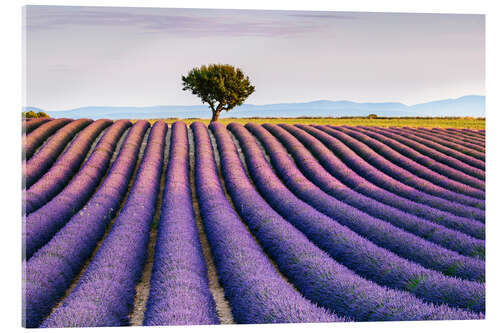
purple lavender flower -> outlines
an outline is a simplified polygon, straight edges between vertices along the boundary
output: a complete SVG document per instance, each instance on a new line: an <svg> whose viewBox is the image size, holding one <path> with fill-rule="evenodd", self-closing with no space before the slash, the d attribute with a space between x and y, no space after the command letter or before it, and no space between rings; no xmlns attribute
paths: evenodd
<svg viewBox="0 0 500 333"><path fill-rule="evenodd" d="M320 141L316 138L303 130L291 125L279 125L295 136L298 140L302 142L306 147L329 173L345 184L350 188L361 194L375 199L380 202L411 214L459 231L477 238L484 239L485 231L485 227L483 223L473 220L461 217L415 202L386 190L373 184L360 176L347 166Z"/></svg>
<svg viewBox="0 0 500 333"><path fill-rule="evenodd" d="M27 118L27 119L23 121L23 133L28 134L43 124L47 122L53 120L50 118Z"/></svg>
<svg viewBox="0 0 500 333"><path fill-rule="evenodd" d="M448 177L448 174L440 174L431 170L408 158L386 145L362 133L361 131L344 127L330 127L336 130L340 131L362 142L378 153L378 154L401 168L407 172L415 175L417 180L424 179L440 187L440 188L467 196L484 201L485 197L484 186L484 182L482 188L475 188L453 180ZM446 198L446 194L441 189L437 188L436 190L444 193ZM480 181L477 181L478 185L480 185Z"/></svg>
<svg viewBox="0 0 500 333"><path fill-rule="evenodd" d="M219 320L216 313L214 300L208 286L207 270L203 255L196 225L191 196L191 191L189 179L189 146L186 125L182 122L175 122L172 127L169 160L167 168L161 215L158 229L153 270L150 285L150 291L145 314L144 325L177 325L218 324Z"/></svg>
<svg viewBox="0 0 500 333"><path fill-rule="evenodd" d="M361 194L353 190L328 173L307 149L292 135L279 126L264 123L264 127L281 141L292 155L298 167L306 177L322 190L339 200L366 213L396 226L434 243L468 256L483 256L485 248L484 242L467 235L420 218ZM246 127L263 142L267 152L276 163L287 163L287 168L296 168L290 161L273 159L273 156L286 151L280 144L268 138L269 134L256 124L247 124Z"/></svg>
<svg viewBox="0 0 500 333"><path fill-rule="evenodd" d="M37 327L59 299L63 296L75 277L80 271L99 241L103 236L107 226L116 213L127 191L130 179L138 158L141 142L150 123L138 120L130 130L121 146L120 151L109 172L100 187L84 207L73 216L65 226L58 231L50 241L36 252L24 265L24 296L23 317L26 327Z"/></svg>
<svg viewBox="0 0 500 333"><path fill-rule="evenodd" d="M452 214L468 218L473 218L483 222L485 217L484 210L467 206L428 194L407 185L385 174L360 157L340 140L331 136L324 132L313 127L304 125L296 125L321 141L331 150L337 155L351 168L364 178L377 185L400 196L406 197L406 198Z"/></svg>
<svg viewBox="0 0 500 333"><path fill-rule="evenodd" d="M46 139L47 139L60 128L69 123L72 119L64 118L60 118L42 124L26 136L23 139L23 152L25 155L25 160L29 160L35 152L37 148L41 146Z"/></svg>
<svg viewBox="0 0 500 333"><path fill-rule="evenodd" d="M81 130L93 122L89 119L78 119L70 123L57 131L39 150L26 164L26 166L23 172L23 180L24 178L26 188L28 188L42 176L55 161L71 139Z"/></svg>
<svg viewBox="0 0 500 333"><path fill-rule="evenodd" d="M26 214L30 214L42 206L49 201L63 189L78 170L92 146L93 142L102 131L112 124L111 120L102 119L94 122L83 130L79 134L66 150L43 176L34 184L30 188L24 192ZM122 127L130 123L127 121L119 121L117 126Z"/></svg>
<svg viewBox="0 0 500 333"><path fill-rule="evenodd" d="M272 209L253 187L246 175L229 134L221 123L211 123L210 128L214 131L221 156L223 175L229 192L239 213L266 251L276 262L280 269L305 296L338 314L350 317L358 321L395 320L452 319L480 318L481 316L467 311L451 308L445 305L437 306L423 302L409 293L385 288L362 278L338 263L308 240L303 233L296 229ZM247 160L247 164L252 174L260 171L273 174L252 136L240 124L232 127L236 136L245 130L248 136L240 137ZM277 190L280 183L268 177L265 181ZM288 202L289 198L281 196L283 192L274 194L284 202Z"/></svg>
<svg viewBox="0 0 500 333"><path fill-rule="evenodd" d="M231 304L233 316L238 323L283 323L344 321L344 319L322 308L307 300L280 276L262 249L241 221L226 198L219 179L208 132L205 126L198 121L190 125L194 132L196 152L196 162L195 171L196 189L205 230L211 247L221 284L224 288L225 295Z"/></svg>
<svg viewBox="0 0 500 333"><path fill-rule="evenodd" d="M436 137L442 140L447 141L460 146L466 147L472 150L483 154L483 161L484 159L484 155L485 151L484 142L477 141L473 139L461 137L447 131L435 128L431 129L425 128L417 128L413 130L417 133L425 134L429 136Z"/></svg>
<svg viewBox="0 0 500 333"><path fill-rule="evenodd" d="M401 154L411 159L425 167L456 181L463 183L478 189L485 190L485 182L467 174L465 172L458 170L431 158L410 147L403 144L398 141L374 132L358 127L353 129L368 136L390 147Z"/></svg>
<svg viewBox="0 0 500 333"><path fill-rule="evenodd" d="M484 170L484 164L485 156L484 152L479 152L474 149L471 149L462 143L458 144L449 139L440 137L439 135L426 133L419 129L414 129L406 127L398 128L396 129L391 127L390 129L395 129L403 134L410 134L415 137L419 139L419 142L443 151L446 152L448 151L452 152L459 157L465 157L467 162L471 156L473 159L471 164L475 165L476 163L482 161L483 165L482 169ZM477 162L474 159L480 160Z"/></svg>
<svg viewBox="0 0 500 333"><path fill-rule="evenodd" d="M125 204L104 241L73 291L62 303L60 307L54 312L42 323L41 327L121 326L129 324L128 315L134 302L135 287L141 276L146 257L150 226L153 219L155 202L159 191L159 182L163 163L164 143L167 126L165 122L159 121L154 124L149 135L148 143L133 186Z"/></svg>
<svg viewBox="0 0 500 333"><path fill-rule="evenodd" d="M484 198L475 198L462 194L451 191L444 187L438 186L427 180L419 177L415 174L408 171L403 168L404 165L395 164L380 155L379 151L380 147L376 147L376 151L366 144L353 138L343 132L327 126L313 126L323 131L335 138L339 140L375 168L379 170L384 174L395 180L412 188L434 197L442 199L452 203L458 203L465 206L484 209Z"/></svg>
<svg viewBox="0 0 500 333"><path fill-rule="evenodd" d="M484 181L485 179L484 165L475 166L461 160L452 152L443 152L441 150L423 144L414 139L410 138L409 135L404 135L403 133L387 129L372 127L362 127L363 129L372 131L396 140L403 144L408 146L433 159L461 171L478 179Z"/></svg>
<svg viewBox="0 0 500 333"><path fill-rule="evenodd" d="M25 247L25 256L29 259L34 252L50 240L55 233L86 203L99 184L107 169L115 147L126 128L130 126L130 121L119 121L112 125L99 142L92 154L79 171L78 173L64 189L46 204L36 211L28 215L23 223L23 239Z"/></svg>

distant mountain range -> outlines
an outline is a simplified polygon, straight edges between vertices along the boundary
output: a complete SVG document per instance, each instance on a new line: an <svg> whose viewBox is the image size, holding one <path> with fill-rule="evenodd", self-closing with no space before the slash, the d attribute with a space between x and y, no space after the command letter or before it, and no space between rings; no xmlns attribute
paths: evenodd
<svg viewBox="0 0 500 333"><path fill-rule="evenodd" d="M244 104L228 112L221 113L221 118L230 117L240 118L253 117L329 117L366 116L370 114L387 117L444 117L448 116L457 117L485 117L485 96L469 95L454 99L446 99L408 106L401 103L360 103L348 101L337 101L323 100L301 103L287 103L260 105ZM115 107L103 106L92 106L60 111L43 110L35 107L24 107L23 110L43 111L55 118L88 118L97 119L101 118L118 119L128 118L133 119L178 118L211 118L211 111L207 105L195 105L193 106L163 106L135 107L119 106Z"/></svg>

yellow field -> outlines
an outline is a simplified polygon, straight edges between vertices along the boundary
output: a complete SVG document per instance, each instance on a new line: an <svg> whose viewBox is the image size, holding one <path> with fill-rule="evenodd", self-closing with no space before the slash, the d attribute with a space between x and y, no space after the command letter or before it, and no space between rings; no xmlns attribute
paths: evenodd
<svg viewBox="0 0 500 333"><path fill-rule="evenodd" d="M245 124L251 122L260 124L265 123L272 123L277 124L281 123L298 124L296 123L305 124L340 125L359 126L357 125L368 126L391 127L389 126L401 127L405 126L412 127L424 127L431 128L435 127L446 128L456 128L481 129L485 129L485 118L474 118L470 117L464 118L439 117L433 118L381 118L371 119L360 117L355 117L349 118L344 118L222 118L218 120L223 124L227 124L234 122ZM187 118L189 119L166 118L168 119L162 119L170 123L181 120L188 125L196 121L200 121L208 125L211 119ZM149 122L154 122L159 119L150 119Z"/></svg>

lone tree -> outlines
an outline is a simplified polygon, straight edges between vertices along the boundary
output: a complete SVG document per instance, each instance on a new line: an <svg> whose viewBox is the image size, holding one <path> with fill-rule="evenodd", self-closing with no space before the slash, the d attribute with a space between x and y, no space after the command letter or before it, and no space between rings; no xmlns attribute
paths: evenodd
<svg viewBox="0 0 500 333"><path fill-rule="evenodd" d="M22 117L25 118L49 118L49 115L44 112L40 111L36 113L32 110L31 110L27 112L22 112Z"/></svg>
<svg viewBox="0 0 500 333"><path fill-rule="evenodd" d="M212 111L212 117L211 122L217 121L222 110L228 111L232 109L237 105L241 105L248 96L254 92L255 88L250 82L249 77L244 75L241 69L225 64L211 64L207 66L204 65L199 68L192 69L186 76L182 76L183 86L183 90L189 90L194 94L201 98L203 103L208 103Z"/></svg>

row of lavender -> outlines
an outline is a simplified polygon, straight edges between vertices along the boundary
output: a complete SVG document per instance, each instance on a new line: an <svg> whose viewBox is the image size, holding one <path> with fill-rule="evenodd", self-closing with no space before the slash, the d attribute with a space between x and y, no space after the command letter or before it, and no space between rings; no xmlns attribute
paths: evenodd
<svg viewBox="0 0 500 333"><path fill-rule="evenodd" d="M163 122L157 122L150 131L147 145L134 182L126 201L108 234L99 248L89 265L83 273L72 293L67 296L59 307L42 323L41 327L104 326L117 326L127 324L135 293L135 287L141 276L143 267L146 257L150 226L155 212L155 206L160 184L160 178L163 164L164 148L167 125Z"/></svg>
<svg viewBox="0 0 500 333"><path fill-rule="evenodd" d="M123 198L147 123L137 122L122 145L119 155L102 184L83 209L76 214L57 232L53 238L25 262L24 277L25 298L24 303L24 317L26 327L97 326L112 326L128 324L128 318L135 291L135 286L142 272L150 226L154 212L154 204L158 195L159 182L167 127L165 123L157 122L151 131L142 162L132 189L110 232L84 272L74 290L64 300L57 310L45 318L64 295L103 235ZM183 217L193 215L188 175L188 157L187 132L184 123L178 123L173 126L171 159L167 173L168 184L165 188L165 198L160 225L157 253L145 325L171 324L218 323L214 302L208 286L204 261L193 216L187 220ZM193 297L193 288L200 288L200 298ZM206 311L201 311L198 299L204 299ZM178 257L162 256L163 251L170 255L178 251ZM186 313L185 308L189 301L193 304ZM97 146L96 152L106 137L107 133ZM185 205L178 206L180 200L184 200ZM181 308L176 310L176 304L183 304ZM176 297L164 298L165 294Z"/></svg>
<svg viewBox="0 0 500 333"><path fill-rule="evenodd" d="M26 258L30 257L39 248L43 245L78 211L82 208L99 184L107 169L117 143L126 128L131 124L127 121L118 121L112 125L99 142L88 159L73 178L68 174L74 173L70 168L67 173L55 171L61 161L65 161L65 156L61 156L54 167L44 176L43 181L52 171L59 180L47 179L48 186L40 187L40 198L50 198L54 193L53 188L62 187L60 179L64 177L72 180L59 193L50 199L46 199L47 203L35 211L31 209L30 203L32 203L30 195L35 185L31 187L26 196L27 207L26 211L28 215L23 222L23 238ZM64 154L73 154L72 148L77 146L72 146Z"/></svg>
<svg viewBox="0 0 500 333"><path fill-rule="evenodd" d="M61 118L46 122L40 126L35 128L29 135L23 143L23 154L27 160L33 155L38 147L49 137L60 128L68 123L72 120L65 118Z"/></svg>
<svg viewBox="0 0 500 333"><path fill-rule="evenodd" d="M41 125L51 120L51 118L26 118L28 119L23 119L22 124L22 133L24 133L28 134Z"/></svg>
<svg viewBox="0 0 500 333"><path fill-rule="evenodd" d="M308 128L311 132L309 133L294 126L286 125L281 126L295 136L314 156L325 170L340 181L357 192L385 204L438 224L469 234L478 238L484 239L484 224L479 221L473 221L456 215L452 212L448 212L417 202L411 200L398 194L397 187L395 192L391 192L386 186L378 186L368 181L352 169L353 165L350 160L338 158L343 156L343 151L335 149L335 146L330 144L329 136L312 128ZM367 172L376 175L380 172L362 160L357 160L359 167L365 167ZM349 155L354 156L356 153L346 150Z"/></svg>
<svg viewBox="0 0 500 333"><path fill-rule="evenodd" d="M196 122L191 125L194 133L196 149L196 164L195 168L196 188L202 217L207 235L213 254L219 277L227 298L231 304L233 316L238 323L312 322L343 321L344 319L336 314L318 306L303 296L280 275L268 258L265 251L252 235L226 198L217 170L213 148L211 144L207 128L201 123ZM237 190L242 193L248 191L253 185L241 186ZM230 188L228 183L226 178L226 185Z"/></svg>
<svg viewBox="0 0 500 333"><path fill-rule="evenodd" d="M233 124L230 128L241 141L250 172L258 189L276 211L286 218L312 239L334 258L338 258L343 263L374 280L385 285L413 291L420 296L436 303L447 303L456 306L466 306L479 297L484 296L484 286L477 283L470 283L452 278L447 278L443 275L405 261L389 252L379 248L368 242L361 242L358 235L335 222L334 217L318 214L321 209L315 210L311 207L321 208L322 199L329 198L319 191L314 191L314 186L305 179L292 164L285 150L281 154L278 147L272 147L272 160L277 174L281 176L283 181L294 193L290 192L275 175L256 146L251 147L252 137L240 126ZM354 208L330 201L325 203L337 206L335 210L339 222L360 233L367 231L365 237L374 234L370 239L382 247L392 249L392 242L401 243L400 238L409 242L408 246L418 253L422 247L427 247L430 253L427 259L437 261L441 259L439 255L449 255L456 258L449 262L450 266L463 259L480 271L484 270L484 262L477 260L471 260L422 240L417 244L418 238L387 227L388 224L363 215ZM481 309L485 305L476 303L477 309ZM439 290L446 290L450 293L446 295ZM396 253L405 258L405 252ZM466 289L475 291L467 295ZM246 125L255 129L256 125ZM396 269L396 263L402 267ZM300 195L301 201L294 194ZM388 237L389 233L397 233ZM418 284L413 285L416 278Z"/></svg>
<svg viewBox="0 0 500 333"><path fill-rule="evenodd" d="M189 217L192 209L188 179L187 141L185 124L175 124L171 148L172 157L169 162L162 215L160 223L155 264L145 321L145 325L172 324L218 323L215 307L208 285L205 269L193 216ZM148 152L154 141L150 138L145 156L130 195L122 211L89 266L84 272L73 292L67 296L59 307L43 321L41 327L80 326L102 326L127 324L135 286L143 261L148 215L138 226L130 220L137 215L144 217L136 211L139 206L146 212L153 211L153 199L156 195L147 184L140 184L141 168L158 164L148 158ZM27 261L25 270L27 285L26 313L27 327L37 327L64 292L95 244L98 232L93 230L107 223L103 217L96 219L89 227L81 224L90 222L79 218L83 214L76 214L72 220L60 230L52 240ZM260 285L262 291L256 294L251 280L252 274L236 281L232 277L234 291L252 293L256 296L253 302L247 302L248 298L230 298L235 302L240 302L242 307L239 322L270 322L335 321L341 319L314 305L297 292L281 278L263 252L259 250L260 261L272 275L264 274L265 280ZM232 249L238 247L236 254L246 253L247 247L241 247L241 236L235 229ZM269 297L268 289L273 287L272 280L277 280L276 296L284 302L278 305L274 304L276 297ZM84 216L91 219L96 209L94 196L87 206L90 211ZM259 273L252 259L239 262ZM72 255L80 259L74 266L68 264ZM68 244L80 232L83 237L74 244ZM220 240L227 239L227 233L216 233ZM269 307L276 313L276 318L270 319ZM144 175L143 179L160 179L157 174L151 177ZM254 248L260 248L247 231ZM218 218L226 216L229 211L223 211L218 213ZM217 257L227 262L228 257L226 253ZM54 281L60 284L45 290ZM240 274L242 269L236 269L231 274ZM284 288L293 295L281 294ZM297 305L302 307L301 313L297 315ZM137 203L145 195L148 200ZM245 228L233 212L241 228ZM185 206L177 206L183 199ZM242 288L242 283L247 283L247 289ZM215 167L212 150L210 156ZM137 187L147 192L141 194ZM242 260L238 255L232 260ZM204 149L197 149L198 156ZM105 187L101 187L97 193L102 192ZM219 191L224 198L222 187ZM264 304L258 300L265 298ZM212 176L218 179L215 171ZM218 243L212 241L212 246Z"/></svg>
<svg viewBox="0 0 500 333"><path fill-rule="evenodd" d="M28 188L36 182L48 169L54 162L69 142L78 132L90 124L92 121L88 119L79 119L68 124L58 131L52 136L50 138L29 161L23 171L23 178L25 182L24 186Z"/></svg>
<svg viewBox="0 0 500 333"><path fill-rule="evenodd" d="M138 157L140 146L148 126L147 122L138 122L130 130L121 146L119 155L113 164L106 178L97 191L81 210L76 214L42 247L30 258L25 263L25 270L24 303L26 326L31 327L37 327L48 314L56 303L63 295L77 275L103 235L107 226L115 215L127 191L130 178Z"/></svg>
<svg viewBox="0 0 500 333"><path fill-rule="evenodd" d="M35 156L27 161L26 170L28 172L35 168L37 174L42 174L42 164L37 164L48 149L51 156L50 160L55 161L47 172L46 172L35 182L28 187L23 194L26 205L26 214L30 214L48 202L63 189L79 169L90 151L95 140L106 128L113 123L109 120L102 119L94 122L81 131L60 156L51 153L52 147L58 138L57 136L53 138L42 147L39 150ZM124 128L124 124L129 123L128 121L119 121L114 127ZM115 135L107 139L113 142L117 142L117 132ZM31 138L31 134L27 139ZM47 125L51 124L50 121Z"/></svg>
<svg viewBox="0 0 500 333"><path fill-rule="evenodd" d="M272 167L266 160L253 136L244 127L232 124L230 128L242 144L254 186L245 173L230 136L222 125L214 124L212 128L220 151L224 178L239 217L226 199L219 180L207 129L199 122L192 125L196 143L196 187L204 223L221 281L237 321L246 323L357 320L404 320L477 318L476 314L456 308L484 312L484 225L480 215L458 216L444 206L437 208L427 203L415 203L375 184L367 187L364 192L350 188L330 174L328 169L313 158L306 145L320 147L317 137L331 143L319 131L333 137L331 130L346 136L352 128L326 128L246 125L258 139L271 157ZM55 312L44 321L43 326L102 326L127 324L137 282L140 277L160 178L165 123L157 123L153 128L138 176L128 200L116 223L75 289ZM188 148L185 124L174 124L151 288L144 324L212 324L218 322L206 275L206 270L194 221L188 175ZM35 213L52 203L57 214L50 216L48 210L28 223L35 231L26 234L30 242L25 271L27 326L37 327L65 292L94 248L122 199L125 189L111 181L118 158L102 184L83 209L79 210L98 186L86 184L89 194L77 199L71 184ZM460 193L461 186L472 185L422 170L422 177L428 177L428 186L416 189L428 194L430 202L450 202L463 196L463 205L481 212L481 187L477 185L478 192ZM341 137L352 146L341 146L345 154L351 147L364 151L365 156L385 152L387 160L398 158L418 170L420 162L364 139L376 147L376 153L353 139ZM101 179L109 161L101 155L97 162L95 178ZM391 196L416 210L403 212ZM272 258L297 291L276 270L267 257ZM394 180L402 171L389 169L383 171ZM121 184L128 182L129 174L117 172ZM58 140L55 135L51 140L59 144L69 136L61 134ZM57 210L71 200L78 202L73 207ZM66 252L70 239L81 243ZM141 222L134 226L126 221L139 216ZM242 223L246 223L257 239L258 244ZM100 142L112 136L110 128ZM87 173L84 166L74 178ZM387 193L386 203L376 201ZM81 217L92 222L83 227ZM96 300L96 291L102 292L102 297ZM146 125L140 121L133 130ZM56 200L62 194L67 201ZM295 160L289 158L287 148Z"/></svg>

